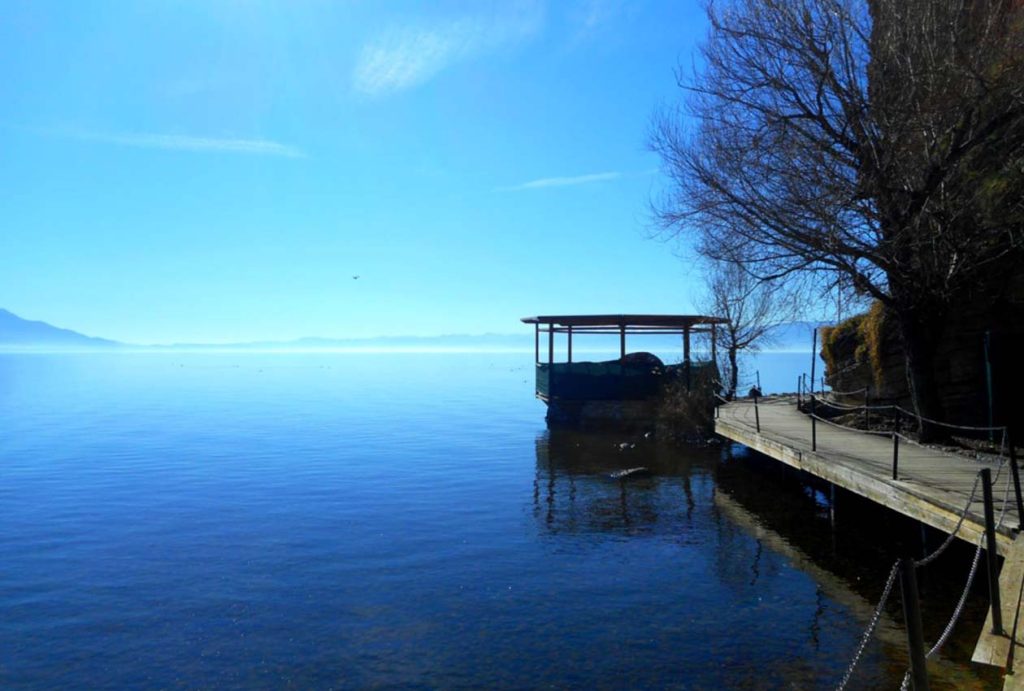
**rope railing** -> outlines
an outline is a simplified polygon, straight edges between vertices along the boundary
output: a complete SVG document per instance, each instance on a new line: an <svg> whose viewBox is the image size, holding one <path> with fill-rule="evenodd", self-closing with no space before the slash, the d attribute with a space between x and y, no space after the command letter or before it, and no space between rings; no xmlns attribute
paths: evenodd
<svg viewBox="0 0 1024 691"><path fill-rule="evenodd" d="M808 417L837 428L847 431L874 436L891 436L892 432L884 430L869 430L843 425L827 418L811 413Z"/></svg>
<svg viewBox="0 0 1024 691"><path fill-rule="evenodd" d="M850 396L854 395L867 393L869 391L869 387L861 387L861 388L853 390L846 391L833 389L830 388L827 392L823 391L822 393L828 393L833 395Z"/></svg>
<svg viewBox="0 0 1024 691"><path fill-rule="evenodd" d="M924 661L937 655L948 641L961 617L976 578L983 548L986 544L993 627L1001 630L1000 601L997 573L995 532L1002 527L1011 507L1010 484L1014 484L1018 520L1024 521L1019 477L1015 451L1006 425L963 425L925 418L896 404L870 404L869 391L863 389L843 392L823 392L820 397L812 393L803 397L801 409L811 421L811 450L817 450L817 423L870 436L890 436L893 441L893 480L897 479L898 452L901 441L947 456L963 460L964 456L939 447L924 445L899 429L902 417L956 432L987 433L989 444L984 451L974 447L973 460L986 465L976 476L970 491L952 529L938 547L919 560L907 559L897 561L889 575L878 608L864 631L854 655L839 684L838 689L846 688L877 625L877 620L889 597L897 574L901 576L912 663L902 680L901 688L907 688L912 681L926 683ZM916 576L912 573L931 564L947 551L960 535L977 497L979 484L985 487L985 528L979 536L964 586L948 620L937 639L926 652L920 628L920 610L916 600ZM870 430L871 415L892 416L892 428L888 430ZM866 429L848 424L849 418L838 420L828 418L862 412ZM1003 484L998 520L994 519L992 509L997 500L992 497L992 488L999 486L1001 480ZM864 393L864 403L856 405L836 400L836 396L850 396ZM1006 665L1012 674L1014 646L1012 642ZM1022 584L1018 599L1018 616L1024 588ZM1015 641L1019 618L1015 618L1013 640ZM1011 471L1004 479L1003 472L1008 466ZM994 438L994 432L999 434L998 443ZM912 617L918 622L911 627Z"/></svg>
<svg viewBox="0 0 1024 691"><path fill-rule="evenodd" d="M945 422L925 417L896 404L856 405L847 404L829 400L820 396L815 396L815 403L833 408L851 411L876 410L886 410L896 412L918 421L951 429L967 431L986 432L1005 431L1008 427L1004 425L991 426L963 425Z"/></svg>
<svg viewBox="0 0 1024 691"><path fill-rule="evenodd" d="M830 394L834 396L849 396L870 393L870 386L848 391L841 391L833 389L826 391L823 384L819 394L815 394L812 381L810 389L806 391L806 396L815 398L817 403L824 403L833 407L841 408L853 411L858 410L889 410L904 415L921 423L925 423L949 429L978 432L993 432L1007 429L1005 425L988 426L974 425L961 425L942 421L922 416L916 411L909 410L897 404L886 404L873 406L866 404L856 406L827 400L826 395ZM805 374L798 380L803 382Z"/></svg>
<svg viewBox="0 0 1024 691"><path fill-rule="evenodd" d="M852 659L847 668L842 679L837 687L838 691L845 689L849 682L876 628L892 590L893 585L900 571L900 562L896 561L891 570L878 603L869 622L861 636L859 644Z"/></svg>
<svg viewBox="0 0 1024 691"><path fill-rule="evenodd" d="M985 547L994 633L1002 633L1001 610L998 578L996 530L1001 529L1011 506L1010 491L1013 483L1019 522L1024 520L1024 513L1015 451L1008 426L961 425L923 418L895 404L868 405L867 389L835 393L834 395L865 393L865 405L850 405L811 394L803 399L810 404L804 410L811 422L811 449L817 451L817 423L821 422L835 428L871 436L891 437L893 442L893 481L898 479L898 461L900 441L946 456L964 460L964 456L940 447L927 446L900 431L901 415L953 430L989 433L989 443L994 445L993 432L1000 432L998 449L993 452L974 449L973 460L985 465L976 475L971 489L952 529L938 547L919 560L908 558L898 560L889 573L879 603L860 638L857 648L839 684L838 689L846 688L876 628L890 596L896 577L900 575L905 620L911 653L911 665L902 681L902 687L907 688L912 679L918 684L927 684L926 660L937 655L948 641L963 612L977 573L983 547ZM984 529L980 534L964 587L948 620L934 644L926 651L920 623L920 606L917 600L916 570L931 564L944 554L960 535L976 500L979 484L984 490ZM829 419L828 410L864 413L866 423L871 410L893 413L893 428L888 430L863 429ZM992 496L992 489L998 486L1007 467L1011 470L1004 481L998 520L994 516L993 508L998 500ZM752 405L757 430L760 434L759 396L754 395ZM1008 671L1012 673L1014 646L1012 642L1007 662ZM1020 602L1024 597L1024 584L1018 596L1018 618ZM1015 617L1013 640L1020 620Z"/></svg>
<svg viewBox="0 0 1024 691"><path fill-rule="evenodd" d="M912 572L930 564L948 549L961 529L973 503L983 475L980 471L976 476L971 492L960 514L956 525L941 545L930 554L920 560L897 560L890 571L878 605L861 637L857 648L837 688L842 689L846 688L876 627L890 594L896 577L907 564ZM986 536L984 531L979 537L964 587L943 630L935 642L923 656L925 660L930 659L937 655L948 641L963 612L977 573ZM1010 479L1005 484L999 518L994 527L1000 527L1006 515L1008 506ZM909 668L902 679L901 689L909 688L913 670ZM1008 661L1008 668L1012 671L1013 646L1011 645ZM1018 621L1014 621L1014 641ZM1018 598L1024 597L1024 585ZM1010 461L1004 459L1000 469ZM990 484L997 485L997 479ZM904 591L904 599L909 595ZM988 561L991 569L992 560Z"/></svg>
<svg viewBox="0 0 1024 691"><path fill-rule="evenodd" d="M986 462L981 456L979 452L975 450L973 458L950 451L945 448L927 445L898 431L885 431L878 433L890 436L895 436L905 443L937 453L942 455L959 459L968 459L979 463ZM998 453L986 454L1000 458L1005 458L1006 448L1005 437ZM857 428L852 428L840 425L835 425L850 431L864 431ZM1001 472L1003 461L1000 461L999 472Z"/></svg>
<svg viewBox="0 0 1024 691"><path fill-rule="evenodd" d="M930 554L921 559L914 562L915 566L920 568L928 565L934 561L945 552L948 547L953 543L959 532L974 502L975 497L981 479L981 475L977 474L970 494L966 503L958 518L957 524L941 545Z"/></svg>

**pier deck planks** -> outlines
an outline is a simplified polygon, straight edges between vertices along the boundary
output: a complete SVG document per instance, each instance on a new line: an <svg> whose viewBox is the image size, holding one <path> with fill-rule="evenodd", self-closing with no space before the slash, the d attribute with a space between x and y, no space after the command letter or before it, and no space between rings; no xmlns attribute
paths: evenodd
<svg viewBox="0 0 1024 691"><path fill-rule="evenodd" d="M817 451L812 451L810 418L797 410L795 399L788 397L760 399L758 409L762 432L756 432L754 402L745 399L720 406L715 432L793 467L798 468L942 531L950 532L954 529L980 470L988 466L996 477L998 463L975 459L901 441L899 451L898 480L892 480L892 440L890 436L871 435L817 422ZM997 547L1001 555L1007 555L1019 523L1014 503L1010 472L1004 468L993 489L997 522L1005 504L1005 515L997 530ZM982 492L980 486L958 536L975 545L984 532Z"/></svg>
<svg viewBox="0 0 1024 691"><path fill-rule="evenodd" d="M953 531L981 468L990 467L996 479L998 463L954 454L901 441L899 451L898 480L892 480L892 437L871 435L818 422L816 451L812 451L811 419L797 410L796 401L791 397L761 399L757 408L761 426L758 434L753 400L742 400L720 406L715 432L793 467L798 468L940 530ZM1019 524L1009 469L1004 469L993 486L997 523L997 551L1006 558L1000 576L1004 629L1010 630L1019 607L1018 594L1024 574L1024 540L1014 541ZM991 634L991 612L973 655L974 661L1005 667L1010 634ZM979 487L958 536L975 545L982 539L984 528L982 493ZM1024 689L1024 622L1018 631L1015 667L1019 673L1006 676L1004 689Z"/></svg>

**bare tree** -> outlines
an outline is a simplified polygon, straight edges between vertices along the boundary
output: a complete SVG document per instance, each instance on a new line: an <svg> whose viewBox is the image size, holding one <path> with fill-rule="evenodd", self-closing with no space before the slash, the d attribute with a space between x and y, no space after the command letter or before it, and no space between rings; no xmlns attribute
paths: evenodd
<svg viewBox="0 0 1024 691"><path fill-rule="evenodd" d="M795 299L778 284L759 280L734 259L710 261L705 274L706 295L701 309L706 313L724 318L728 321L720 329L720 349L725 352L727 359L724 367L719 367L725 376L724 389L728 398L734 398L737 392L739 377L739 354L744 351L757 352L761 347L770 343L770 333L772 328L794 318L797 313Z"/></svg>
<svg viewBox="0 0 1024 691"><path fill-rule="evenodd" d="M703 69L690 78L678 78L687 95L684 109L666 111L655 117L651 141L673 185L655 207L667 233L693 235L699 252L715 260L742 253L744 266L760 278L773 279L802 274L834 287L840 275L855 291L881 301L898 320L907 358L908 382L919 416L941 417L932 362L948 314L958 305L1001 290L1006 275L1019 266L1024 228L1024 8L1011 0L727 0L706 6L712 29L702 51Z"/></svg>

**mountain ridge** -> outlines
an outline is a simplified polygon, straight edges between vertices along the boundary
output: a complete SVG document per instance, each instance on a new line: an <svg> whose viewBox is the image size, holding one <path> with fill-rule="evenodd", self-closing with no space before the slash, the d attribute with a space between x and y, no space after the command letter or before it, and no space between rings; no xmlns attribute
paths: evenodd
<svg viewBox="0 0 1024 691"><path fill-rule="evenodd" d="M91 350L106 349L160 351L187 350L219 351L232 350L296 350L375 349L413 350L478 349L484 348L533 351L533 334L525 331L521 333L450 334L426 336L388 336L353 338L337 338L310 336L281 341L270 340L219 344L205 343L184 343L139 345L86 335L41 321L27 320L0 307L0 349L68 349L83 348ZM812 329L822 326L826 322L800 321L781 324L775 327L763 350L767 352L775 350L810 351ZM648 336L641 342L664 347L679 336ZM585 350L587 346L582 342L578 347Z"/></svg>

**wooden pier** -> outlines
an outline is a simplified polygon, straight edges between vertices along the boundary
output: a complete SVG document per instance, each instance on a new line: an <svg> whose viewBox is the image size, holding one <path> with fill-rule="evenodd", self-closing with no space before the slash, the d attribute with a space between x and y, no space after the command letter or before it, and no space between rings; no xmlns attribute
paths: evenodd
<svg viewBox="0 0 1024 691"><path fill-rule="evenodd" d="M719 406L714 428L718 434L902 514L949 534L958 529L957 537L974 545L984 543L985 521L981 488L972 493L980 471L988 467L994 478L995 529L996 552L1006 558L1000 577L1002 633L993 633L991 610L972 660L1002 667L1006 665L1015 621L1024 614L1018 614L1024 574L1024 540L1016 540L1020 523L1010 471L991 458L974 458L894 439L891 434L871 434L815 420L798 409L795 397L774 397L757 400L744 399ZM1006 688L1024 688L1024 621L1020 622L1015 641L1015 674L1006 675ZM984 579L982 563L978 577Z"/></svg>
<svg viewBox="0 0 1024 691"><path fill-rule="evenodd" d="M755 415L754 401L746 399L720 406L715 426L716 432L788 465L801 470L949 534L955 529L981 469L987 467L996 473L999 463L976 459L905 442L898 447L898 480L893 480L893 440L888 436L869 434L818 421L813 431L811 419L797 409L795 397L761 398ZM1004 493L1007 499L1003 520L997 529L998 553L1005 556L1014 540L1019 521L1015 507L1012 487L1006 492L1011 473L1002 472L996 490L997 513L1001 512ZM979 489L957 536L975 545L984 531L983 497Z"/></svg>

